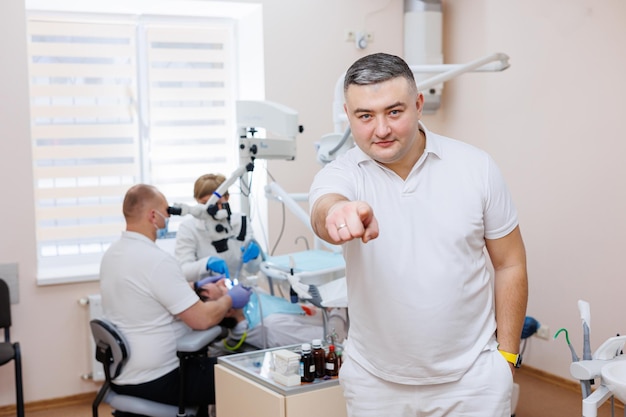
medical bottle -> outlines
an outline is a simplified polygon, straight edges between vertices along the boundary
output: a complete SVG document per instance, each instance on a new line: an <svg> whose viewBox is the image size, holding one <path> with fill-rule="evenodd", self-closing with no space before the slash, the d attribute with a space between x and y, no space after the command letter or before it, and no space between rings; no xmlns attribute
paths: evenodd
<svg viewBox="0 0 626 417"><path fill-rule="evenodd" d="M341 348L340 347L336 347L335 350L336 356L337 354L338 364L338 369L341 369L343 358L343 353Z"/></svg>
<svg viewBox="0 0 626 417"><path fill-rule="evenodd" d="M315 378L315 365L311 351L311 345L308 343L304 343L301 345L302 351L300 362L300 372L301 382L313 382Z"/></svg>
<svg viewBox="0 0 626 417"><path fill-rule="evenodd" d="M312 353L315 365L315 374L316 378L323 378L325 374L325 361L326 353L322 346L321 339L312 339L312 346L313 350Z"/></svg>
<svg viewBox="0 0 626 417"><path fill-rule="evenodd" d="M331 344L329 347L329 351L326 357L326 375L331 377L338 376L339 367L338 364L338 357L335 351L335 346Z"/></svg>

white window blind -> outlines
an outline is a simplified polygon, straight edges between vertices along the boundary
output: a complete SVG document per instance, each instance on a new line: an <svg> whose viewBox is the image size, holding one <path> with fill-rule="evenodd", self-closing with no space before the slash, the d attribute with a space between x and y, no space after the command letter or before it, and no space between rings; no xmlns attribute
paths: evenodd
<svg viewBox="0 0 626 417"><path fill-rule="evenodd" d="M192 203L193 183L198 176L207 172L229 173L237 166L234 115L233 25L227 19L197 20L93 16L66 14L49 16L29 16L28 31L33 159L39 282L97 275L101 255L125 227L121 207L124 194L131 185L142 182L155 184L171 201ZM171 219L171 228L176 229L176 219Z"/></svg>

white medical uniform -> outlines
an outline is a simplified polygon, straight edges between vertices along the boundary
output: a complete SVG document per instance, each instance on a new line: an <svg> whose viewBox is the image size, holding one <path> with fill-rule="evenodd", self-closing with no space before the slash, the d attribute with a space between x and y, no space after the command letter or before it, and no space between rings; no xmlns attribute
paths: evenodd
<svg viewBox="0 0 626 417"><path fill-rule="evenodd" d="M176 340L191 330L186 324L174 317L200 300L185 279L178 263L175 258L161 249L151 240L142 234L124 231L120 240L112 244L101 259L100 280L103 314L117 326L129 343L131 355L121 374L114 382L118 385L136 385L154 380L177 368L179 363L176 353Z"/></svg>
<svg viewBox="0 0 626 417"><path fill-rule="evenodd" d="M345 353L363 369L379 378L393 383L415 385L440 384L459 380L494 339L495 325L493 281L485 251L485 239L496 239L508 235L518 224L517 213L500 171L487 153L468 144L432 133L422 125L426 138L425 151L405 180L372 159L356 147L329 164L316 175L310 190L310 207L321 195L337 192L351 200L362 200L370 204L378 222L380 235L364 245L358 238L343 245L346 269L350 318L350 329Z"/></svg>
<svg viewBox="0 0 626 417"><path fill-rule="evenodd" d="M242 253L240 248L245 242L236 239L240 232L243 217L239 214L232 213L230 222L232 230L228 235L228 250L219 254L212 243L216 233L212 230L215 226L212 222L199 219L189 215L181 222L176 238L175 257L180 262L184 275L188 281L196 281L207 272L206 268L207 260L213 255L226 261L232 278L240 266ZM248 223L247 237L251 236L250 227Z"/></svg>

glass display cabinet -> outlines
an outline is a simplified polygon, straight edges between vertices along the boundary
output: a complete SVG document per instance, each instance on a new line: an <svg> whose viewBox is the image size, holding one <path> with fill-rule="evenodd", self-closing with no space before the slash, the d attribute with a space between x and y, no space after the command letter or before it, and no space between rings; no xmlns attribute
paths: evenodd
<svg viewBox="0 0 626 417"><path fill-rule="evenodd" d="M293 417L346 417L346 409L342 389L336 377L317 378L312 382L289 386L279 383L272 377L274 366L274 352L280 349L286 349L300 354L300 344L219 357L215 368L217 416Z"/></svg>

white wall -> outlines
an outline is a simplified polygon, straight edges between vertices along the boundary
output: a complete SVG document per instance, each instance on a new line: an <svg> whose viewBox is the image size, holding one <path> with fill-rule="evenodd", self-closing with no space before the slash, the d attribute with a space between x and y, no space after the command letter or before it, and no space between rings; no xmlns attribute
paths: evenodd
<svg viewBox="0 0 626 417"><path fill-rule="evenodd" d="M528 313L555 331L565 326L576 349L581 354L581 330L576 303L582 297L591 303L593 348L615 333L625 333L623 252L626 247L626 165L621 160L626 151L621 121L626 115L626 81L626 60L621 45L626 37L626 3L622 0L556 0L550 1L444 0L444 55L446 63L462 63L497 51L509 54L512 67L501 73L470 73L446 84L440 111L424 119L430 129L476 144L490 152L503 170L517 202L528 254L530 293ZM80 297L98 291L97 283L37 287L35 283L35 250L27 91L24 12L22 1L0 2L0 46L4 64L0 68L0 181L3 199L0 209L3 232L0 241L0 263L19 263L20 303L14 306L13 338L21 343L24 356L25 401L29 402L96 391L96 384L79 379L89 366L87 311L76 303ZM266 97L297 109L305 129L298 143L297 162L270 162L269 171L288 192L305 192L319 167L314 158L313 143L332 129L331 108L334 83L347 66L363 54L381 51L402 54L402 1L358 0L264 0ZM533 338L526 349L525 364L567 378L570 358L564 339L549 342ZM307 233L306 228L290 216L277 254L294 250L294 238ZM345 29L374 31L375 41L363 52L343 40ZM0 406L14 403L12 365L0 367ZM278 206L272 206L270 224L275 240L280 222Z"/></svg>
<svg viewBox="0 0 626 417"><path fill-rule="evenodd" d="M441 127L449 134L461 137L488 150L501 166L516 199L528 254L530 297L527 313L550 327L552 335L560 328L567 328L574 348L582 357L582 328L576 300L583 299L590 303L592 320L591 339L593 350L608 337L626 333L626 322L623 311L626 283L623 265L626 237L626 141L622 123L626 114L626 56L621 45L626 37L626 2L620 0L576 1L512 1L446 2L446 60L467 60L483 51L502 51L510 55L512 67L501 74L467 76L449 84ZM525 357L528 365L568 378L571 358L563 333L556 341L530 340Z"/></svg>
<svg viewBox="0 0 626 417"><path fill-rule="evenodd" d="M366 28L375 34L375 40L367 52L385 51L397 54L402 54L402 1L382 2L378 0L348 1L308 0L287 1L279 0L264 0L266 91L267 99L285 104L299 111L299 119L304 128L304 133L299 136L297 144L298 150L296 162L284 161L270 161L268 169L285 190L292 193L307 192L314 175L321 167L316 161L314 145L324 134L333 132L332 105L335 83L352 62L365 53L355 48L354 43L344 41L346 29L358 31ZM277 248L277 254L306 249L302 240L294 247L295 239L299 236L306 236L311 247L313 243L312 237L303 223L288 213L285 234ZM273 243L283 216L276 202L270 204L270 224L275 225Z"/></svg>

